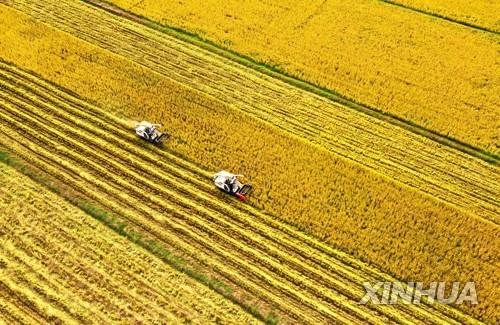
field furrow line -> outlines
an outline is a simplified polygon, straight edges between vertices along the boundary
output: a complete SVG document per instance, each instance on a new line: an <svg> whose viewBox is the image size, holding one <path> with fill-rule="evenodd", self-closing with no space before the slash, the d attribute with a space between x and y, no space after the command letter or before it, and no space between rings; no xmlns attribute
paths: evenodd
<svg viewBox="0 0 500 325"><path fill-rule="evenodd" d="M13 246L12 242L4 241L1 248L3 252L2 257L8 261L8 268L9 272L13 271L12 266L15 265L17 270L22 269L23 272L14 271L17 273L28 275L32 277L31 283L35 284L40 288L44 287L49 289L53 293L51 297L62 297L57 300L52 299L59 308L68 308L64 305L61 305L59 301L61 299L68 302L74 301L74 294L68 293L72 291L68 288L67 281L74 275L70 273L65 273L65 279L59 277L49 278L36 270L44 270L49 264L42 265L37 262L46 256L43 254L38 255L39 258L33 258L33 251L29 250L24 250L21 248ZM88 319L103 320L102 315L98 310L90 312L89 303L70 307L72 308L76 307L79 311L73 312L67 309L62 309L80 322L89 323ZM81 289L83 281L76 284ZM13 235L9 235L9 239L13 239ZM10 229L6 225L4 229Z"/></svg>
<svg viewBox="0 0 500 325"><path fill-rule="evenodd" d="M8 310L12 310L12 314L17 316L22 319L29 319L30 322L38 323L42 323L46 322L46 320L38 309L34 306L30 306L24 302L22 297L19 297L17 293L9 288L9 287L0 281L0 299L1 303L5 305ZM28 323L28 322L23 322L24 324Z"/></svg>
<svg viewBox="0 0 500 325"><path fill-rule="evenodd" d="M105 319L99 310L91 312L88 303L73 305L72 303L76 297L67 288L63 286L65 282L77 285L83 282L74 283L71 279L72 275L68 273L58 273L56 267L50 279L38 272L37 269L43 270L45 266L37 263L32 254L40 254L45 255L36 250L29 252L24 249L26 243L19 243L22 245L14 247L6 242L2 248L2 255L8 262L8 272L18 274L22 274L26 282L39 294L45 297L48 304L57 308L74 318L79 323L90 324L91 322L102 321ZM7 273L3 276L12 276ZM68 276L67 279L61 277Z"/></svg>
<svg viewBox="0 0 500 325"><path fill-rule="evenodd" d="M29 324L37 322L34 318L29 318L29 316L16 306L10 302L0 299L0 324L10 325L11 324Z"/></svg>
<svg viewBox="0 0 500 325"><path fill-rule="evenodd" d="M149 306L151 299L155 297L147 292L140 292L143 288L128 282L129 288L121 286L119 282L110 277L103 271L96 269L95 263L85 262L92 257L90 252L80 251L78 253L69 251L66 245L56 237L46 238L41 235L30 234L29 238L15 237L17 246L10 249L12 254L20 260L22 254L32 262L37 260L36 255L47 257L47 263L52 271L51 275L61 283L71 283L70 288L79 288L78 293L82 299L74 300L63 299L64 303L75 301L87 301L87 306L92 306L93 311L96 307L101 319L106 323L105 319L116 321L126 319L147 321L143 316L147 314L174 321L179 320L173 315L171 310ZM42 271L46 266L40 265ZM33 272L22 272L27 275ZM17 248L21 253L14 252ZM34 277L32 283L37 283ZM79 307L80 303L75 306Z"/></svg>
<svg viewBox="0 0 500 325"><path fill-rule="evenodd" d="M46 297L38 291L20 274L16 274L16 279L2 275L2 281L0 281L0 295L3 295L2 299L11 299L17 302L20 307L26 310L30 310L34 313L38 314L41 318L43 323L50 322L54 323L77 324L79 323L60 310L52 307L47 307L46 303Z"/></svg>
<svg viewBox="0 0 500 325"><path fill-rule="evenodd" d="M99 309L110 315L126 315L121 306L131 306L136 309L148 305L149 298L153 296L151 290L141 295L137 295L134 290L134 286L130 283L131 287L127 289L120 286L118 282L111 279L105 271L96 268L101 262L97 257L106 255L92 250L78 250L76 245L69 246L65 244L70 242L59 236L56 229L50 238L45 238L29 233L29 238L15 237L18 251L11 247L11 254L21 262L28 259L31 265L38 265L40 270L49 267L52 271L51 276L61 285L68 287L68 283L72 283L69 288L79 288L78 294L94 308L98 303L101 307ZM140 319L147 311L137 309L132 319ZM156 315L162 315L163 311L157 308ZM90 314L94 316L99 311L95 310ZM37 260L42 260L43 265L38 264ZM94 277L92 281L88 282L88 277ZM75 263L71 264L72 260L67 257L74 258ZM108 299L106 293L114 299ZM127 279L127 272L122 273ZM84 258L93 262L89 264ZM65 301L74 301L72 298ZM64 292L60 288L58 292ZM12 234L16 230L12 229ZM148 313L152 311L148 308ZM168 318L168 315L163 315Z"/></svg>
<svg viewBox="0 0 500 325"><path fill-rule="evenodd" d="M303 245L303 244L302 243L302 245ZM358 283L359 285L359 282ZM359 298L358 297L358 299L359 299Z"/></svg>
<svg viewBox="0 0 500 325"><path fill-rule="evenodd" d="M3 240L0 249L1 256L3 260L7 261L6 266L1 272L3 278L8 278L15 279L17 284L24 284L27 289L39 295L40 298L46 301L60 313L68 316L76 322L82 323L89 323L88 318L82 318L82 306L77 306L78 311L61 302L72 298L67 293L63 287L57 283L56 279L48 279L39 274L31 265L27 264L23 258L23 251L17 251L17 247L14 247L11 241ZM9 227L4 225L4 229L12 231ZM12 232L9 232L8 238L12 239ZM84 316L87 313L83 312Z"/></svg>

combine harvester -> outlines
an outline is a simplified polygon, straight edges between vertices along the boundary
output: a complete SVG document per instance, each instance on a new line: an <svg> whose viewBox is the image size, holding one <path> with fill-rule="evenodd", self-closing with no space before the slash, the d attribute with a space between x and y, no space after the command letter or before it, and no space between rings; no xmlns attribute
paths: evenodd
<svg viewBox="0 0 500 325"><path fill-rule="evenodd" d="M239 182L238 177L242 177L244 175L237 175L230 173L226 171L220 171L214 175L213 179L216 186L223 191L230 194L235 196L242 201L246 201L247 197L246 196L252 189L252 185L248 184L243 184Z"/></svg>
<svg viewBox="0 0 500 325"><path fill-rule="evenodd" d="M136 134L141 138L149 142L156 144L160 143L169 136L168 133L159 131L158 128L161 128L161 125L152 123L145 121L136 124L135 129Z"/></svg>

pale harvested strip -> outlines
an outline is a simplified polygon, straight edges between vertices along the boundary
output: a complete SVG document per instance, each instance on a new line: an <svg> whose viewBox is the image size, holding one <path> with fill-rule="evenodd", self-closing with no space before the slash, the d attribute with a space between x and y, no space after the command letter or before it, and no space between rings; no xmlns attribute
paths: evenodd
<svg viewBox="0 0 500 325"><path fill-rule="evenodd" d="M217 320L236 324L256 322L253 318L223 298L191 279L173 270L157 259L111 231L57 196L2 163L0 169L2 201L0 223L5 232L0 239L2 243L0 255L6 266L0 270L2 282L15 292L28 299L25 304L32 303L43 311L46 322L55 316L71 324L70 317L77 323L102 323L130 321L155 322L172 322L187 321L203 324ZM8 303L11 313L18 313L13 304Z"/></svg>
<svg viewBox="0 0 500 325"><path fill-rule="evenodd" d="M477 215L497 223L499 218L500 174L497 167L389 124L335 104L325 99L275 80L208 52L133 22L96 9L81 2L46 0L34 2L15 0L12 5L39 19L128 58L187 85L220 99L292 133L318 144L338 154L418 190Z"/></svg>
<svg viewBox="0 0 500 325"><path fill-rule="evenodd" d="M243 2L236 0L205 0L202 5L198 0L170 1L142 0L112 0L111 2L132 12L170 26L179 27L224 47L268 64L299 78L336 91L354 100L393 114L444 135L449 135L466 143L497 153L500 149L497 136L499 113L500 62L498 56L500 35L491 34L379 1L369 0L345 0L339 1L309 0L272 1L250 0ZM470 7L481 1L462 0ZM447 5L451 0L433 0ZM498 20L498 10L489 13ZM491 9L498 8L498 0L487 0L496 3ZM98 0L88 2L108 2Z"/></svg>
<svg viewBox="0 0 500 325"><path fill-rule="evenodd" d="M75 106L79 101L63 94L53 94L45 87L45 94L36 90L40 86L30 85L21 76L10 73L11 77L19 79L3 83L2 105L7 111L0 116L6 125L16 125L16 129L4 128L1 132L10 140L5 144L22 157L30 157L34 164L92 197L98 202L134 222L138 222L146 230L157 235L199 261L203 262L250 292L259 284L261 289L254 292L304 321L324 321L333 319L340 322L349 322L362 319L374 323L393 321L414 323L423 322L454 322L454 319L470 322L474 320L451 308L439 305L427 306L356 306L351 304L362 297L360 278L375 279L371 269L345 255L336 253L344 259L336 261L333 255L326 255L320 245L296 231L288 231L292 236L304 239L299 241L279 240L287 227L276 222L274 228L265 225L245 226L254 217L227 207L195 180L192 184L172 181L196 171L196 167L186 170L187 163L179 163L164 171L153 172L157 163L163 160L161 155L148 153L138 147L134 137L127 133L112 120L106 120L94 106ZM315 256L339 274L338 281L345 282L345 289L327 286L333 279L319 262L316 272L307 265L316 263ZM92 133L96 125L110 130L106 137ZM258 231L263 227L268 227L269 238ZM295 291L295 283L300 284L302 293ZM98 179L113 179L112 185ZM302 251L303 261L294 256ZM143 179L144 171L148 171L148 180ZM279 300L272 292L281 292ZM258 270L247 262L260 266ZM182 211L197 213L191 216ZM236 243L228 235L242 242ZM314 303L311 299L313 294L317 297ZM350 317L344 310L354 313ZM204 172L196 178L207 176ZM148 155L157 159L147 159ZM115 133L124 139L116 138ZM357 266L354 270L349 264ZM342 294L335 289L342 289ZM296 298L300 303L293 303Z"/></svg>
<svg viewBox="0 0 500 325"><path fill-rule="evenodd" d="M470 24L500 33L500 1L492 0L477 0L473 1L467 0L448 0L444 1L440 0L387 0L387 1L424 11L430 14L435 14L454 20Z"/></svg>

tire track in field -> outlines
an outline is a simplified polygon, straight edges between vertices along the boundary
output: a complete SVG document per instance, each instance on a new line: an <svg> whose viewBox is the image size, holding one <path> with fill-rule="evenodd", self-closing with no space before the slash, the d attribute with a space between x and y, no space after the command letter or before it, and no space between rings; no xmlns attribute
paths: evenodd
<svg viewBox="0 0 500 325"><path fill-rule="evenodd" d="M6 106L8 105L5 106L9 111L8 115L13 117L7 119L12 123L8 123L5 125L13 125L17 124L22 130L21 134L24 134L20 137L23 137L22 142L39 141L43 141L36 137L36 133L33 133L33 130L30 131L28 128L24 127L22 123L17 123L15 122L16 114L24 116L24 120L22 117L21 120L23 122L29 122L28 124L32 125L32 123L38 123L35 126L34 130L39 130L37 129L43 130L42 134L52 133L53 136L49 139L44 136L41 135L39 138L43 137L45 142L39 143L42 144L47 144L54 143L51 145L55 150L52 151L54 152L63 151L65 147L64 136L59 130L50 130L50 126L47 126L42 123L40 119L40 116L38 118L38 122L36 122L37 118L29 117L29 115L37 114L42 109L34 106L30 106L29 109L16 109L12 106ZM65 163L61 166L61 161L57 160L62 158L61 157L60 155L58 159L52 160L52 162L65 168L70 168L68 169L73 170L72 174L75 179L79 177L81 177L81 172L80 172L76 169L71 167L71 163L78 165L82 165L83 164L84 156L79 159L70 161L69 163ZM99 154L101 154L100 151L106 151L106 147L99 147L101 146L100 141L96 141L95 144L95 151L99 151ZM30 97L36 97L29 93L30 92L24 91L25 95L23 96L26 96L25 101L29 103L34 99ZM139 200L132 202L131 206L126 207L126 208L133 209L137 209L136 207L132 207L136 204L141 204ZM120 193L119 191L120 187L118 187L112 192L116 193L118 199L120 197ZM148 206L140 210L140 212L144 212L147 216L149 214L148 210ZM63 141L58 145L62 148L58 148L53 139L54 138L55 140L57 137L59 141ZM85 141L83 137L78 137L76 141L79 143L81 142L85 143ZM102 184L103 188L103 190L109 189L110 190L113 188L108 185ZM58 171L58 170L53 168L51 172L57 173L62 173L62 171ZM52 155L53 154L44 153L40 152L41 155L46 154L45 158L46 157L48 157ZM193 235L195 233L191 233L186 239L188 241L194 237L188 237ZM401 314L400 319L404 320L404 319L409 316L406 315L402 316ZM63 107L59 107L60 111L65 111L67 110ZM119 199L114 203L118 205L122 204L119 200ZM10 134L20 134L15 132L11 133L13 131L6 131ZM80 128L77 124L74 128L75 130ZM452 320L446 317L443 319L447 319L447 321L451 322ZM53 121L47 121L47 124L54 123ZM171 236L172 240L176 240L174 235ZM157 216L160 221L162 218L161 216ZM39 105L43 107L43 103L40 102ZM156 201L157 203L155 204L157 204L161 206L161 203ZM16 139L16 136L13 136L12 139ZM94 168L98 168L94 166L95 167L88 167L92 169ZM202 246L198 247L203 249L203 245L200 245ZM174 232L179 230L178 229L174 229ZM159 232L160 236L164 233ZM264 252L263 256L267 254L268 253ZM216 254L220 254L220 252L215 252ZM6 93L8 96L8 92L6 89ZM155 200L151 200L151 202L155 202ZM33 149L34 149L38 146L34 146ZM444 315L439 316L444 318ZM257 283L259 280L259 278L257 278ZM102 175L100 174L93 174L96 175ZM10 119L14 117L14 120ZM63 127L63 125L59 125L59 126ZM64 131L68 133L68 130ZM152 218L154 218L154 215L152 215ZM394 311L395 314L398 311ZM98 150L97 148L101 149L102 150ZM48 117L45 115L40 115L44 116ZM54 115L58 115L56 114L54 113ZM65 159L69 159L67 158L65 157ZM6 95L2 96L5 97ZM5 105L5 101L4 104L2 105ZM153 185L154 187L154 184L150 184ZM14 113L14 115L11 114ZM301 244L304 245L304 243ZM235 268L238 269L238 267ZM272 283L269 284L272 285ZM432 316L431 319L433 319ZM75 144L74 142L73 145ZM108 194L110 193L109 191ZM179 239L178 237L177 240ZM436 320L438 319L437 317Z"/></svg>
<svg viewBox="0 0 500 325"><path fill-rule="evenodd" d="M500 178L497 167L444 146L390 124L340 106L325 99L268 77L204 50L126 19L118 17L80 2L45 0L34 3L23 0L13 0L12 5L38 19L154 70L170 78L215 97L264 120L268 121L289 132L305 138L349 159L420 191L498 224L500 213Z"/></svg>

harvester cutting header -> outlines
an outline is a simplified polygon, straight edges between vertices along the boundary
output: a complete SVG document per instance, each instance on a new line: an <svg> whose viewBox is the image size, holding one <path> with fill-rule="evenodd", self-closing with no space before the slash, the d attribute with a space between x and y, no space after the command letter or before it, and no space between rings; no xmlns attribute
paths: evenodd
<svg viewBox="0 0 500 325"><path fill-rule="evenodd" d="M214 182L217 187L225 192L235 196L242 201L244 201L248 198L246 196L251 190L253 185L247 184L242 184L238 179L238 177L242 177L244 175L238 175L230 173L226 171L221 171L217 173L213 176Z"/></svg>

